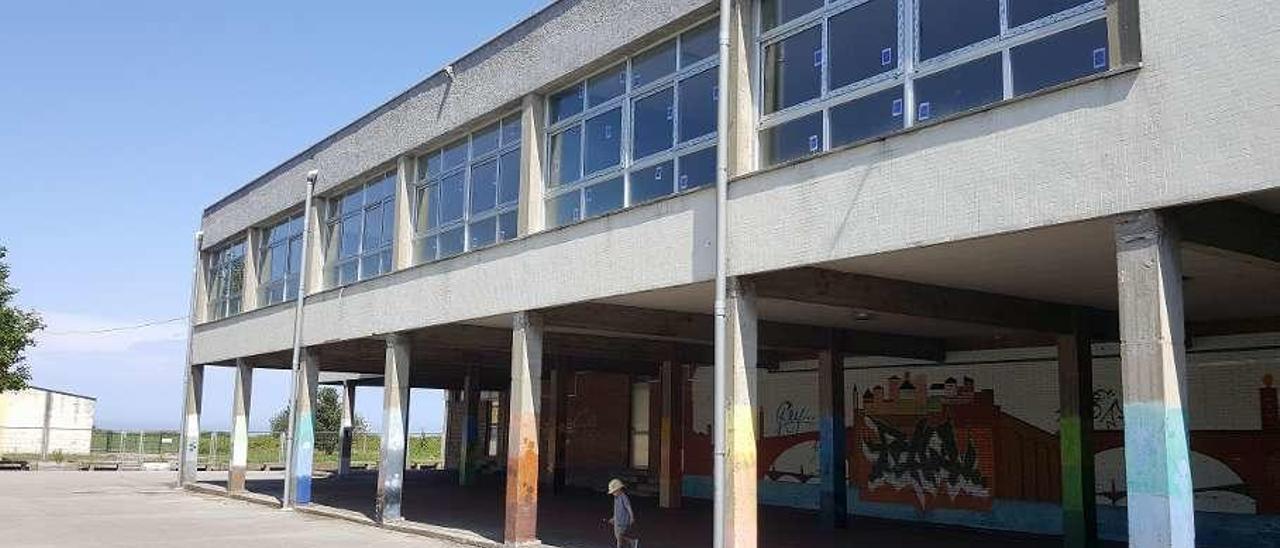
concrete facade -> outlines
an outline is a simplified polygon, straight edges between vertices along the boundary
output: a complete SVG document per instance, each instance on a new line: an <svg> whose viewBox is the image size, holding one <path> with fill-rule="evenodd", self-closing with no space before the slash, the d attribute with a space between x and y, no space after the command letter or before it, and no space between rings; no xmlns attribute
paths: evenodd
<svg viewBox="0 0 1280 548"><path fill-rule="evenodd" d="M731 277L724 417L712 413L712 281L716 271L716 195L713 188L692 189L560 227L547 227L555 132L552 98L565 87L615 65L716 16L717 3L680 0L559 0L405 93L208 208L202 220L204 255L244 237L252 263L262 254L260 231L304 203L306 171L318 170L301 338L305 372L386 373L386 417L399 425L408 387L449 389L445 462L468 487L487 471L507 472L506 541L534 543L538 498L567 484L596 488L618 474L661 495L663 508L711 494L711 424L727 424L725 545L755 547L758 504L822 509L824 526L842 526L849 515L1056 535L1086 547L1100 536L1144 546L1258 543L1277 527L1275 464L1232 444L1280 424L1267 358L1240 362L1251 374L1264 372L1253 407L1196 399L1198 391L1231 392L1187 368L1186 348L1251 355L1275 351L1280 323L1280 135L1280 70L1250 54L1280 47L1268 8L1259 4L1094 0L1041 20L1003 50L1005 98L934 120L913 105L900 114L911 125L875 138L766 167L764 142L781 114L765 111L761 55L800 24L765 30L756 1L730 2L728 56L715 62L731 84L715 93L731 114L717 130L727 163L727 271ZM521 119L518 224L512 240L415 265L418 158L494 122ZM326 286L327 204L389 167L397 169L391 271L356 283ZM291 301L193 325L191 364L289 368L296 309ZM1091 74L1018 97L1010 91L1013 49L1076 24L1101 22L1109 38ZM884 456L913 430L941 439L946 486L925 484ZM383 450L378 519L398 520L402 458ZM1235 476L1252 512L1223 518L1234 505L1192 494ZM1017 370L1022 386L984 388L1004 359L1049 370ZM643 382L651 387L648 421L620 403ZM1100 389L1130 422L1098 423ZM916 29L904 29L905 73L915 69ZM310 458L295 453L297 488L309 486ZM833 18L861 2L841 0L822 8ZM297 439L309 435L305 404ZM1216 417L1197 434L1197 415ZM194 302L209 301L201 282ZM907 76L904 100L917 88Z"/></svg>

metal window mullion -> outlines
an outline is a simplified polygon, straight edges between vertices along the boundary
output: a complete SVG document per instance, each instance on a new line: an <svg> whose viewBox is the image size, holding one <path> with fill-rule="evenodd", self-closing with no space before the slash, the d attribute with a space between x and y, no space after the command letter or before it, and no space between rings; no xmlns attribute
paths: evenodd
<svg viewBox="0 0 1280 548"><path fill-rule="evenodd" d="M1002 74L1002 95L1005 100L1009 99L1013 97L1013 90L1011 56L1010 49L1006 47L1001 50ZM1009 0L1000 0L999 5L999 16L1000 38L1003 43L1009 33Z"/></svg>
<svg viewBox="0 0 1280 548"><path fill-rule="evenodd" d="M633 57L626 60L626 84L624 93L625 101L622 116L622 125L620 138L621 152L619 166L622 170L623 198L623 208L628 207L632 204L631 180L629 169L633 159L634 131L635 129L634 113L636 102L641 97L639 92L634 85L634 76ZM584 185L582 194L583 206L582 210L583 218L586 219L586 185ZM639 89L650 89L646 94L651 93L656 82L651 82ZM682 40L677 39L676 62L678 68L679 62L679 44Z"/></svg>

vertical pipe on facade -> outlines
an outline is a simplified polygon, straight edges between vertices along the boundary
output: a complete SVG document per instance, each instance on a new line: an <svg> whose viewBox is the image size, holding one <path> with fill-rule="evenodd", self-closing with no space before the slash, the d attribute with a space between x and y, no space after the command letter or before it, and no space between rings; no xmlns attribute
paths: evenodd
<svg viewBox="0 0 1280 548"><path fill-rule="evenodd" d="M299 287L295 302L295 316L291 368L291 382L288 429L285 435L285 472L283 498L283 507L288 508L294 507L294 472L296 465L293 446L297 417L296 408L299 384L298 379L300 368L304 307L306 297L308 293L308 282L310 275L310 259L311 251L310 240L312 229L311 225L312 205L315 183L319 174L313 170L307 174L307 185L303 220L304 226L301 243L302 249L299 271Z"/></svg>
<svg viewBox="0 0 1280 548"><path fill-rule="evenodd" d="M179 455L183 454L188 442L186 438L186 423L189 410L188 394L191 389L191 371L194 356L193 345L194 328L198 316L199 278L203 237L203 231L196 231L194 239L194 251L187 334L187 342L184 378L182 414L179 441ZM180 457L178 487L184 487L184 481L181 458Z"/></svg>
<svg viewBox="0 0 1280 548"><path fill-rule="evenodd" d="M718 135L716 191L716 267L714 313L715 317L714 382L713 413L714 419L713 448L713 548L725 547L726 484L726 387L728 372L726 340L727 306L727 192L731 141L730 136L730 21L733 0L721 0L719 15L719 56L718 75L719 95L717 107L717 131Z"/></svg>

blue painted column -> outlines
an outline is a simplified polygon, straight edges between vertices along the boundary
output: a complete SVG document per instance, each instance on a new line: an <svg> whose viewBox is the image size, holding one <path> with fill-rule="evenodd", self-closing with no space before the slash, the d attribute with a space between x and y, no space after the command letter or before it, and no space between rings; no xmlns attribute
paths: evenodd
<svg viewBox="0 0 1280 548"><path fill-rule="evenodd" d="M1194 509L1186 408L1187 392L1182 279L1176 227L1161 213L1149 211L1127 217L1116 224L1121 356L1124 403L1129 546L1192 548L1195 543Z"/></svg>
<svg viewBox="0 0 1280 548"><path fill-rule="evenodd" d="M288 468L293 480L293 493L287 494L291 505L305 505L311 503L311 493L315 437L314 428L314 413L318 380L319 366L317 354L314 349L304 349L299 365L298 384L294 405L296 414L290 460L293 465Z"/></svg>
<svg viewBox="0 0 1280 548"><path fill-rule="evenodd" d="M819 445L820 493L820 507L823 524L838 528L846 528L848 518L846 448L845 400L843 356L832 341L826 350L820 351L818 359L818 377L820 408L819 423L820 441Z"/></svg>

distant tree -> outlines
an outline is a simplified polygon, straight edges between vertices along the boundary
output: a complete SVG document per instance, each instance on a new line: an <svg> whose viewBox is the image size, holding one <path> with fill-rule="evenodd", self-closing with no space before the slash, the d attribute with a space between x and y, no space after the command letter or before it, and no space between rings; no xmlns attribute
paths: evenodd
<svg viewBox="0 0 1280 548"><path fill-rule="evenodd" d="M315 446L317 450L329 454L334 453L337 448L337 433L341 431L341 423L342 409L338 390L333 387L322 387L317 391L314 431L316 433ZM277 434L285 432L288 428L288 407L281 410L270 419L270 427L273 433ZM358 414L353 417L353 434L360 434L368 431L368 424L364 417Z"/></svg>
<svg viewBox="0 0 1280 548"><path fill-rule="evenodd" d="M10 286L8 281L9 267L4 260L7 253L5 247L0 247L0 392L21 390L26 388L30 377L29 368L24 364L25 360L24 351L35 344L34 334L45 327L38 314L32 311L25 311L18 308L11 302L18 290Z"/></svg>

